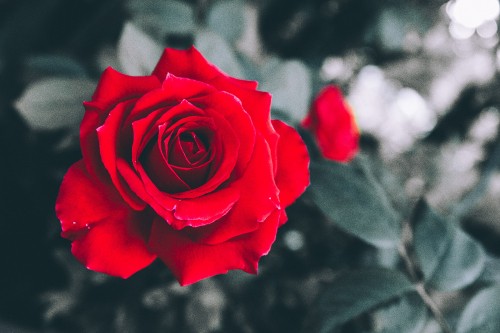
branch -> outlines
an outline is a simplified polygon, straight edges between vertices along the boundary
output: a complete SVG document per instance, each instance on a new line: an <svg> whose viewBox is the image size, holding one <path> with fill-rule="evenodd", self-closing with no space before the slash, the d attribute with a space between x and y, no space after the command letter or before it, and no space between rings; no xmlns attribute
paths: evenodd
<svg viewBox="0 0 500 333"><path fill-rule="evenodd" d="M438 323L443 333L453 333L453 331L447 322L437 305L428 293L423 283L420 271L416 264L408 252L408 247L411 246L413 239L413 232L410 223L405 222L403 226L402 235L402 242L398 247L398 251L404 263L406 270L412 281L415 284L416 290L424 303Z"/></svg>

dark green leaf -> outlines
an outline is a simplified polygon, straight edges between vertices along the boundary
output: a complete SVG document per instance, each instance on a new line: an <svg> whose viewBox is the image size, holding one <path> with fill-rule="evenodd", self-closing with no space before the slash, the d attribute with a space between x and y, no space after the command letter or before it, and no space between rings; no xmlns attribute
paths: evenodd
<svg viewBox="0 0 500 333"><path fill-rule="evenodd" d="M210 9L208 16L207 22L210 29L226 39L228 42L234 42L242 35L244 28L244 2L239 0L223 0L215 3Z"/></svg>
<svg viewBox="0 0 500 333"><path fill-rule="evenodd" d="M392 333L399 333L403 332L408 333L420 333L425 325L428 317L426 307L420 298L417 293L410 293L397 300L385 307L375 312L374 317L375 332Z"/></svg>
<svg viewBox="0 0 500 333"><path fill-rule="evenodd" d="M480 275L484 267L485 261L485 252L479 244L458 227L443 218L437 214L426 204L423 201L417 208L417 213L415 219L414 245L416 254L427 285L432 288L444 291L450 291L460 289L474 282Z"/></svg>
<svg viewBox="0 0 500 333"><path fill-rule="evenodd" d="M407 292L413 290L413 286L407 278L401 272L397 271L375 268L346 272L338 276L319 300L317 316L318 331L322 333L329 332L338 326L356 317L380 304L402 295Z"/></svg>
<svg viewBox="0 0 500 333"><path fill-rule="evenodd" d="M456 333L496 333L500 332L500 317L499 313L500 305L500 285L497 285L483 290L474 296L466 306L457 325Z"/></svg>
<svg viewBox="0 0 500 333"><path fill-rule="evenodd" d="M125 24L118 45L118 58L124 72L129 75L150 75L157 63L163 51L162 46L130 22Z"/></svg>
<svg viewBox="0 0 500 333"><path fill-rule="evenodd" d="M322 160L311 163L311 184L310 189L319 208L341 228L350 233L377 247L395 247L399 243L400 228L397 215L383 190L366 169L359 170L355 168L353 164L348 165Z"/></svg>
<svg viewBox="0 0 500 333"><path fill-rule="evenodd" d="M40 130L59 129L78 126L84 114L83 101L89 100L96 86L96 82L87 79L51 78L38 81L29 85L15 105L22 116L31 128Z"/></svg>

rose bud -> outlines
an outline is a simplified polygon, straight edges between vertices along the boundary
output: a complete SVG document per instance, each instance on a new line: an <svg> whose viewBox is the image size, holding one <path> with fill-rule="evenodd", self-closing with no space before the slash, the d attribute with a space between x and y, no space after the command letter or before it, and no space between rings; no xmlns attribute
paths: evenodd
<svg viewBox="0 0 500 333"><path fill-rule="evenodd" d="M301 125L312 133L319 148L322 154L325 158L339 162L348 162L354 157L359 148L359 131L351 108L344 99L339 88L329 85L322 89L313 102L308 114L303 120Z"/></svg>

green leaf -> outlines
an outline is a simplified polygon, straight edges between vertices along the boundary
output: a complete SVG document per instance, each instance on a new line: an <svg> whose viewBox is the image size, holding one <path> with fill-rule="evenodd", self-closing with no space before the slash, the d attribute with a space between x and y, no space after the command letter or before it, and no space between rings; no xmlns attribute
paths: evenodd
<svg viewBox="0 0 500 333"><path fill-rule="evenodd" d="M423 200L417 207L415 217L414 245L416 254L427 285L431 288L443 291L450 291L460 289L474 282L480 275L484 268L486 257L483 248L473 239L458 227L443 218L434 212Z"/></svg>
<svg viewBox="0 0 500 333"><path fill-rule="evenodd" d="M272 108L284 111L293 119L298 122L302 120L308 111L312 92L312 84L311 73L304 63L296 60L286 61L282 62L276 59L271 59L269 63L262 69L262 83L259 89L265 91L269 92L273 95L272 104Z"/></svg>
<svg viewBox="0 0 500 333"><path fill-rule="evenodd" d="M192 33L196 27L193 10L189 4L179 1L170 0L166 1L148 0L131 0L127 4L128 9L132 12L132 19L135 24L149 33L158 38L163 39L168 33L183 34Z"/></svg>
<svg viewBox="0 0 500 333"><path fill-rule="evenodd" d="M96 82L86 79L66 78L50 78L37 81L29 86L15 103L15 105L21 115L30 127L37 130L51 130L67 128L76 128L80 123L84 113L84 109L82 105L83 101L90 99L96 86Z"/></svg>
<svg viewBox="0 0 500 333"><path fill-rule="evenodd" d="M398 271L375 268L346 272L338 276L331 285L321 297L319 301L317 311L312 315L318 317L314 319L319 332L324 333L329 332L336 327L366 312L380 304L402 295L414 289L413 285L402 273Z"/></svg>
<svg viewBox="0 0 500 333"><path fill-rule="evenodd" d="M228 41L230 42L234 42L243 34L245 18L244 20L244 2L239 0L225 0L216 2L210 9L208 15L207 22L209 29L217 33Z"/></svg>
<svg viewBox="0 0 500 333"><path fill-rule="evenodd" d="M500 282L500 258L495 257L488 255L486 255L485 267L479 279L482 282L490 284L492 283L496 283Z"/></svg>
<svg viewBox="0 0 500 333"><path fill-rule="evenodd" d="M243 78L243 71L231 46L220 36L212 31L202 30L196 34L195 43L196 48L211 62L227 74L234 77Z"/></svg>
<svg viewBox="0 0 500 333"><path fill-rule="evenodd" d="M124 72L129 75L150 75L157 63L164 49L161 45L131 23L127 22L124 27L118 44L118 58Z"/></svg>
<svg viewBox="0 0 500 333"><path fill-rule="evenodd" d="M458 322L456 329L457 333L496 333L500 332L500 285L498 284L489 288L482 290L473 297L466 306Z"/></svg>
<svg viewBox="0 0 500 333"><path fill-rule="evenodd" d="M375 312L374 317L375 332L392 333L399 333L403 332L408 333L420 333L424 327L428 318L427 309L420 297L415 293L410 293L393 302L387 306Z"/></svg>
<svg viewBox="0 0 500 333"><path fill-rule="evenodd" d="M366 169L356 169L353 163L348 165L323 160L312 162L310 167L311 175L311 185L308 190L312 192L316 204L334 223L344 230L375 246L385 248L398 246L400 238L400 228L397 215L383 190Z"/></svg>

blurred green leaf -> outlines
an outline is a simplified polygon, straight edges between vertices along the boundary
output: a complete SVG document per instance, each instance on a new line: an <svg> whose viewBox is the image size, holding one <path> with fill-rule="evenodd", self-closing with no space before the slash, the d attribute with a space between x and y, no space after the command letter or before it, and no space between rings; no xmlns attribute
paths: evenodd
<svg viewBox="0 0 500 333"><path fill-rule="evenodd" d="M481 282L490 283L496 283L500 282L500 260L499 258L488 255L486 255L485 267L479 279Z"/></svg>
<svg viewBox="0 0 500 333"><path fill-rule="evenodd" d="M360 270L347 272L341 274L334 280L332 284L322 295L318 303L316 323L318 326L318 332L324 333L329 332L338 326L356 317L380 304L410 291L414 288L410 281L402 273L398 271L374 268Z"/></svg>
<svg viewBox="0 0 500 333"><path fill-rule="evenodd" d="M389 200L381 187L366 169L362 170L357 169L353 163L348 165L322 160L312 162L310 167L311 173L311 185L309 189L313 194L315 202L321 210L341 228L350 233L377 247L395 247L400 241L400 228L397 214L391 206Z"/></svg>
<svg viewBox="0 0 500 333"><path fill-rule="evenodd" d="M399 333L403 332L408 333L420 333L424 327L428 318L426 306L416 293L410 293L393 302L387 306L375 312L374 316L375 332L392 333Z"/></svg>
<svg viewBox="0 0 500 333"><path fill-rule="evenodd" d="M162 46L130 22L127 22L124 27L118 44L118 58L124 72L129 75L150 75L157 63L164 49Z"/></svg>
<svg viewBox="0 0 500 333"><path fill-rule="evenodd" d="M230 42L234 42L242 35L244 28L244 2L239 0L226 0L215 2L210 9L208 15L207 22L209 29L217 33L228 41Z"/></svg>
<svg viewBox="0 0 500 333"><path fill-rule="evenodd" d="M22 116L31 128L38 130L52 130L73 127L78 127L84 114L83 101L90 99L96 86L96 82L86 79L66 78L51 78L38 81L28 86L20 98L14 104Z"/></svg>
<svg viewBox="0 0 500 333"><path fill-rule="evenodd" d="M172 0L165 1L147 0L132 0L126 3L132 15L132 19L135 24L149 33L158 38L163 39L168 33L185 34L192 33L196 27L193 10L190 5L184 2Z"/></svg>
<svg viewBox="0 0 500 333"><path fill-rule="evenodd" d="M304 63L296 60L284 61L283 62L273 58L263 68L261 73L262 77L262 82L259 89L265 91L269 92L273 95L272 104L272 108L284 111L294 120L298 122L302 120L308 111L312 92L312 84L311 73Z"/></svg>
<svg viewBox="0 0 500 333"><path fill-rule="evenodd" d="M483 249L477 242L460 229L434 212L423 200L416 209L415 220L414 243L415 251L427 284L430 287L438 290L449 291L460 289L474 282L480 275L484 267L486 257Z"/></svg>
<svg viewBox="0 0 500 333"><path fill-rule="evenodd" d="M243 71L231 46L220 36L214 32L207 30L202 30L196 34L194 43L196 47L207 59L226 73L231 76L239 78L243 78Z"/></svg>
<svg viewBox="0 0 500 333"><path fill-rule="evenodd" d="M460 318L456 329L457 333L496 333L500 332L500 317L499 313L500 305L500 285L498 285L482 290L474 296L466 306Z"/></svg>

